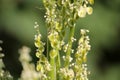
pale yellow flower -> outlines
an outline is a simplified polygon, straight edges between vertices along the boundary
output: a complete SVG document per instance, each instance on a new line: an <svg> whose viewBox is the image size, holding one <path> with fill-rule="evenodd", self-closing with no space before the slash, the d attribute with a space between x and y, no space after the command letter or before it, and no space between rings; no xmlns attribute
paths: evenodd
<svg viewBox="0 0 120 80"><path fill-rule="evenodd" d="M81 6L79 10L78 11L78 16L83 18L84 17L86 16L86 8L82 6Z"/></svg>
<svg viewBox="0 0 120 80"><path fill-rule="evenodd" d="M94 4L94 0L89 0L87 1L91 4Z"/></svg>
<svg viewBox="0 0 120 80"><path fill-rule="evenodd" d="M91 7L87 7L86 10L89 15L91 15L93 12L93 8Z"/></svg>

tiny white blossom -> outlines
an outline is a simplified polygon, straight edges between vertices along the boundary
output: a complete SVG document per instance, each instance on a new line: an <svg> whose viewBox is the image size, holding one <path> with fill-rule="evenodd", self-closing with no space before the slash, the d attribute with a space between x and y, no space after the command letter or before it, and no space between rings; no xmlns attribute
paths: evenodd
<svg viewBox="0 0 120 80"><path fill-rule="evenodd" d="M87 7L86 10L89 15L91 15L93 12L93 8L91 7Z"/></svg>
<svg viewBox="0 0 120 80"><path fill-rule="evenodd" d="M86 8L82 6L78 9L78 16L82 18L86 16Z"/></svg>

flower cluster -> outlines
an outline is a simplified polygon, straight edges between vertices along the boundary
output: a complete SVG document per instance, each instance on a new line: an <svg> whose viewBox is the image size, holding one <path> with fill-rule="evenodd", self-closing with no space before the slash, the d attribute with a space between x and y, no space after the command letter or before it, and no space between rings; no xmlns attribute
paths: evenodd
<svg viewBox="0 0 120 80"><path fill-rule="evenodd" d="M79 39L78 46L77 50L75 54L75 64L74 64L75 78L77 80L88 80L87 76L89 73L87 69L87 64L85 64L86 60L86 58L87 54L90 49L91 45L90 47L89 40L90 40L88 36L87 37L87 32L90 32L87 30L81 29L80 34L81 32L81 38Z"/></svg>
<svg viewBox="0 0 120 80"><path fill-rule="evenodd" d="M82 29L81 30L81 37L78 43L78 47L76 51L72 49L72 45L74 41L77 41L74 37L76 22L79 18L82 18L86 16L86 14L91 15L93 11L92 7L91 6L94 2L94 0L43 0L43 2L46 12L44 18L45 16L46 22L48 35L47 38L48 38L47 43L47 50L46 48L47 57L43 54L44 52L44 44L41 40L41 35L38 28L39 25L35 22L35 28L37 28L37 35L35 35L35 45L37 48L36 53L36 57L40 58L39 59L39 61L37 63L37 70L46 76L48 76L45 78L40 80L62 80L87 80L87 75L88 73L87 68L85 63L86 61L86 57L90 48L89 42L89 38L87 35L88 30ZM69 30L68 39L69 40L65 41L66 32L67 28ZM75 54L74 59L71 55L71 53L73 53ZM61 61L64 61L62 64Z"/></svg>
<svg viewBox="0 0 120 80"><path fill-rule="evenodd" d="M90 47L89 40L90 40L88 36L87 37L87 33L90 31L83 29L81 29L80 34L81 34L81 38L79 40L77 49L75 53L74 54L75 59L74 60L75 60L73 63L72 59L73 60L73 58L69 56L70 57L63 56L63 60L68 60L69 58L70 65L69 63L69 67L66 67L60 68L59 72L60 74L63 78L61 79L66 80L88 80L88 77L87 77L89 73L89 71L87 69L87 64L84 62L86 62L86 58L87 54L90 50L91 46Z"/></svg>
<svg viewBox="0 0 120 80"><path fill-rule="evenodd" d="M76 60L77 58L79 62L79 57L81 59L82 57L82 62L86 62L86 58L87 54L91 47L89 44L89 39L90 41L89 36L85 35L88 34L86 33L90 31L82 29L81 30L81 35L82 35L80 39L79 39L77 51L75 54Z"/></svg>
<svg viewBox="0 0 120 80"><path fill-rule="evenodd" d="M46 11L45 16L47 28L47 39L48 37L47 44L47 49L45 49L45 43L42 42L42 37L39 30L39 26L37 22L35 22L35 26L34 26L37 32L34 39L36 41L34 42L36 49L37 47L36 52L35 54L38 59L36 67L36 69L35 70L35 66L32 62L32 59L30 55L29 54L31 50L28 47L24 46L19 50L20 55L19 59L23 67L23 68L20 79L19 80L64 80L88 80L88 74L90 73L87 69L87 65L86 63L87 59L87 55L91 48L91 47L89 43L90 40L88 35L87 37L87 33L90 31L82 28L80 32L81 36L78 42L78 46L76 50L75 51L72 47L73 42L77 41L74 37L76 22L79 18L82 18L86 16L86 14L91 15L93 12L93 8L90 6L94 4L94 0L43 0L43 3ZM2 58L5 56L1 53L2 49L0 46L0 80L13 80L13 78L8 71L3 71L4 65ZM68 39L69 40L65 41L65 36L68 35ZM66 30L69 30L69 34L66 34ZM0 41L0 45L2 42L3 41ZM73 53L72 57L71 54L71 53ZM47 56L45 55L46 53L47 55ZM64 61L63 62L63 63L60 62Z"/></svg>
<svg viewBox="0 0 120 80"><path fill-rule="evenodd" d="M93 8L87 5L92 4L95 2L92 0L82 0L84 1L84 5L83 3L82 6L79 7L78 12L78 16L81 17L85 17L87 15L85 14L91 15L93 11Z"/></svg>
<svg viewBox="0 0 120 80"><path fill-rule="evenodd" d="M39 60L37 63L37 68L36 66L37 72L38 70L41 74L41 78L40 79L44 80L48 79L47 75L48 77L47 72L51 70L51 67L49 62L48 61L48 60L43 53L44 52L44 48L45 42L44 44L41 40L41 35L38 28L39 26L37 22L35 22L35 28L37 31L37 35L35 35L35 45L37 49L36 52L36 57L40 59Z"/></svg>
<svg viewBox="0 0 120 80"><path fill-rule="evenodd" d="M62 80L74 80L74 75L75 77L73 69L61 68L59 72L62 77Z"/></svg>

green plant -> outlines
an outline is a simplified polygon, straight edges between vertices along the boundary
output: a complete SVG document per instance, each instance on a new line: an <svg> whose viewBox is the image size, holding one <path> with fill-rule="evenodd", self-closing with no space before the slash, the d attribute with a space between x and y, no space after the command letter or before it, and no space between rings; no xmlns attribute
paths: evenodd
<svg viewBox="0 0 120 80"><path fill-rule="evenodd" d="M86 16L86 14L92 14L93 9L90 6L95 2L92 0L43 0L43 3L46 10L46 15L45 15L48 34L47 39L48 37L47 44L47 56L43 55L45 47L44 49L45 42L44 44L41 40L41 35L39 31L39 26L36 21L35 24L35 28L37 29L37 33L35 36L35 45L37 48L36 53L36 57L40 58L38 59L36 70L40 72L41 80L88 80L87 76L89 73L87 69L86 58L87 54L90 49L89 40L89 36L88 38L87 33L90 31L83 29L81 29L80 34L81 32L81 37L78 42L78 46L76 50L73 50L72 47L73 42L77 40L74 37L75 28L76 22L79 18L82 18ZM66 29L70 30L69 31L68 40L65 42ZM74 53L73 56L71 56L71 53ZM63 62L60 61L65 61Z"/></svg>
<svg viewBox="0 0 120 80"><path fill-rule="evenodd" d="M29 54L30 50L28 47L24 46L19 50L20 56L20 58L19 59L23 67L23 70L19 79L20 80L65 80L88 80L88 77L89 71L87 70L86 57L91 47L89 43L89 36L87 36L87 34L89 31L90 30L82 29L80 31L81 36L79 40L75 39L74 37L76 22L79 18L83 18L87 15L85 14L91 15L93 10L91 6L94 2L93 0L43 0L43 3L46 11L46 15L45 16L46 20L47 32L48 32L47 37L47 42L46 44L47 48L44 47L46 43L42 42L42 37L39 30L39 26L37 22L35 22L35 28L37 32L37 33L35 36L35 42L34 42L37 49L36 50L36 56L39 60L37 62L36 69L35 71L35 66L32 62L31 63L32 59ZM0 80L13 80L13 79L9 73L9 72L3 70L4 65L2 59L4 56L4 55L0 53ZM72 46L75 41L78 41L78 47L75 49L74 50ZM66 40L65 42L65 37L66 35L68 36L67 42ZM67 29L68 31L69 29L69 34L67 35ZM0 52L2 50L1 46L0 48ZM0 42L1 44L1 40ZM46 52L45 50L46 48Z"/></svg>

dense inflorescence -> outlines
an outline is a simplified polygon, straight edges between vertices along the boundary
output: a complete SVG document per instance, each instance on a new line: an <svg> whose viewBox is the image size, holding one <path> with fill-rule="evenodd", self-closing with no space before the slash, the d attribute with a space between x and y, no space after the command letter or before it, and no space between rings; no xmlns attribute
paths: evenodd
<svg viewBox="0 0 120 80"><path fill-rule="evenodd" d="M94 0L43 0L43 3L46 10L45 16L44 16L46 20L47 30L48 34L47 39L48 37L47 44L47 53L46 51L47 56L44 55L44 48L45 42L44 44L41 40L41 35L39 31L37 22L35 22L35 28L37 28L37 35L35 35L35 46L37 47L36 54L36 55L39 59L39 61L37 63L37 70L43 73L46 77L46 78L40 80L88 80L87 76L89 73L87 69L86 58L87 55L90 49L89 40L89 36L88 38L87 34L89 31L90 30L81 29L80 33L81 35L81 37L78 42L78 46L76 50L74 50L72 49L72 45L74 41L77 41L74 37L76 22L79 18L83 18L87 15L85 14L91 15L93 11L93 9L90 5L94 4ZM66 29L70 30L69 31L68 37L68 41L66 43L65 41ZM74 53L74 56L71 56L71 53ZM64 61L62 64L61 61Z"/></svg>
<svg viewBox="0 0 120 80"><path fill-rule="evenodd" d="M30 53L31 49L25 46L22 47L19 51L20 55L19 59L23 67L23 68L20 79L19 80L64 80L88 80L88 76L90 73L87 68L87 64L86 63L87 59L87 55L91 48L90 43L89 45L90 40L88 35L87 37L87 32L88 34L89 30L83 29L80 30L81 37L80 38L78 41L78 47L73 49L72 44L76 41L77 41L74 37L76 22L79 18L83 18L86 17L87 14L90 15L93 13L93 8L90 6L94 4L94 0L43 0L43 3L46 11L45 15L47 30L47 41L46 46L44 42L42 42L42 35L41 35L39 30L39 26L37 22L35 22L35 26L34 26L37 32L34 39L36 41L34 42L36 49L37 47L36 52L35 54L38 59L36 66L32 63L32 59L29 53ZM2 49L0 46L0 80L13 80L13 78L8 71L3 70L4 66L2 59L5 56L1 53ZM66 41L65 42L65 37L66 35L68 36L68 40ZM66 34L66 30L69 30L69 34ZM0 41L0 45L2 43L1 39ZM47 46L47 48L44 47Z"/></svg>

